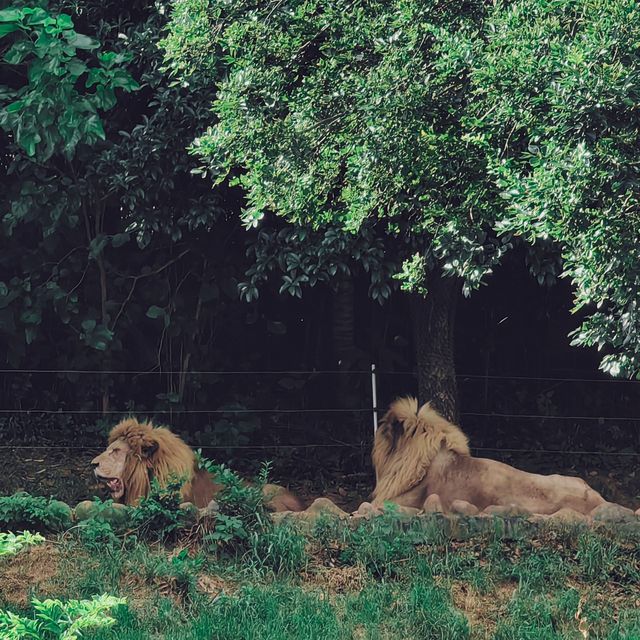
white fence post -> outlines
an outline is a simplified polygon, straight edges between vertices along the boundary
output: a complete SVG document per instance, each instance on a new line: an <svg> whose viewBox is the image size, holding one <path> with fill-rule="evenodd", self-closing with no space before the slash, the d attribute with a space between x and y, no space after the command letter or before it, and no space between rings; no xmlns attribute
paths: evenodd
<svg viewBox="0 0 640 640"><path fill-rule="evenodd" d="M376 364L371 364L371 376L372 398L372 402L373 424L374 438L377 431L378 426L377 405L377 387L376 368Z"/></svg>

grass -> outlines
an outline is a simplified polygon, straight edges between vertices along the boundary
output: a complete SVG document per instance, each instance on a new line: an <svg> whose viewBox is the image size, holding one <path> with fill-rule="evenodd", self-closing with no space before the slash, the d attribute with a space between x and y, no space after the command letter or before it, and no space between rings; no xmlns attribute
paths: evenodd
<svg viewBox="0 0 640 640"><path fill-rule="evenodd" d="M113 610L114 627L92 630L90 637L99 640L321 640L529 640L640 640L640 546L604 530L591 531L575 526L532 533L523 523L495 520L493 529L459 542L438 517L408 520L392 513L361 523L355 528L326 516L303 528L287 519L275 526L264 510L260 491L243 486L229 473L220 475L230 485L220 501L220 514L215 521L188 525L178 507L178 498L163 490L140 506L126 532L121 522L107 519L108 504L96 510L98 515L36 546L14 547L15 553L0 557L0 610L28 617L33 597L86 601L103 594L127 600ZM23 495L10 503L12 518L48 518L48 510Z"/></svg>
<svg viewBox="0 0 640 640"><path fill-rule="evenodd" d="M102 640L133 640L169 638L173 640L312 640L417 639L450 640L570 640L575 639L640 640L640 552L637 546L602 534L580 530L550 531L534 538L525 536L505 540L496 535L478 536L462 543L445 537L437 528L402 524L391 516L364 523L355 531L332 520L320 520L311 532L304 533L289 523L252 532L239 553L222 553L206 545L168 548L162 545L106 536L102 546L80 535L55 537L45 544L0 559L0 584L10 584L12 588L0 589L0 608L25 615L30 597L87 598L103 593L126 598L128 603L115 609L116 626L94 632L91 637Z"/></svg>

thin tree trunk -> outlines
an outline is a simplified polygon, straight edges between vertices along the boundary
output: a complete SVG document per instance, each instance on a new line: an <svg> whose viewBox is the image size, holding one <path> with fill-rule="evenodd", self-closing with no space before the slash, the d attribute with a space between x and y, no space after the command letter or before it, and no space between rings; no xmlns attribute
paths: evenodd
<svg viewBox="0 0 640 640"><path fill-rule="evenodd" d="M454 351L455 314L460 292L460 282L457 278L443 277L437 271L430 277L427 297L412 294L411 310L418 376L418 399L420 404L430 401L434 408L449 420L457 422L459 416Z"/></svg>

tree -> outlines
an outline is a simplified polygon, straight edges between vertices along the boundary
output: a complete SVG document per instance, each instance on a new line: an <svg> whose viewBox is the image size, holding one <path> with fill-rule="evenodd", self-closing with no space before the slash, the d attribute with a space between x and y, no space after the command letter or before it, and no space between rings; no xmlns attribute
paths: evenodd
<svg viewBox="0 0 640 640"><path fill-rule="evenodd" d="M0 244L0 323L3 356L10 366L52 369L156 369L182 372L162 378L164 391L153 377L152 399L172 406L184 400L186 390L195 395L198 385L183 372L193 367L196 356L208 360L203 345L210 342L214 315L227 307L228 296L237 297L232 277L241 250L225 253L239 224L221 204L221 196L191 172L197 164L184 147L210 121L209 106L213 96L204 86L200 92L188 92L183 84L166 76L158 46L166 18L147 2L115 3L58 1L38 9L13 7L0 13L4 47L10 61L0 67L7 86L1 97L9 106L4 112L3 162L7 168L0 194L3 222ZM129 399L133 385L129 376L116 391L117 377L105 374L79 386L73 376L60 376L76 390L65 397L77 407L92 407L97 386L102 410L108 409L114 392ZM33 398L33 407L56 399L51 384ZM138 407L146 406L138 386ZM126 96L117 89L137 90ZM216 234L208 234L217 222Z"/></svg>
<svg viewBox="0 0 640 640"><path fill-rule="evenodd" d="M574 279L577 308L596 303L599 307L575 333L574 344L613 346L618 353L605 355L601 366L612 374L638 372L638 296L636 128L633 112L637 91L636 11L631 1L577 3L570 0L550 3L527 0L489 5L476 1L448 7L439 2L300 2L269 3L176 0L166 51L175 69L184 76L204 71L219 88L214 106L219 121L192 146L217 184L228 179L243 187L248 202L242 216L247 227L260 225L269 210L313 232L376 238L385 248L385 258L398 269L387 274L412 295L420 397L433 400L446 415L455 416L453 324L460 289L467 295L482 282L509 248L524 241L529 245L529 267L541 283L551 284L559 274ZM295 293L315 275L298 260L284 265L283 290ZM201 62L216 56L225 62L224 68ZM315 255L316 249L294 248L293 255ZM257 263L253 276L278 257ZM583 63L589 60L590 81L585 81Z"/></svg>
<svg viewBox="0 0 640 640"><path fill-rule="evenodd" d="M246 226L258 225L269 210L298 225L372 238L390 248L390 261L399 265L384 283L388 297L394 277L402 278L406 289L412 291L420 394L451 417L456 413L455 369L453 360L452 323L460 291L470 292L492 268L509 245L509 237L498 238L492 229L499 203L496 187L487 174L484 149L468 134L466 123L473 44L484 14L484 3L474 1L448 8L440 2L290 2L261 4L247 1L198 3L175 1L171 35L166 46L175 67L184 74L203 70L200 62L212 51L221 52L227 65L220 81L215 107L219 122L193 145L218 183L230 176L244 188L248 205L242 214ZM307 275L300 269L286 281L289 289ZM218 82L217 69L209 70L212 84Z"/></svg>
<svg viewBox="0 0 640 640"><path fill-rule="evenodd" d="M638 163L640 128L637 113L640 96L640 11L633 0L591 0L587 2L523 0L497 3L486 28L487 40L474 70L474 87L484 111L478 115L489 152L490 168L502 190L508 207L496 228L525 237L530 243L540 239L554 242L563 259L563 276L571 278L575 292L575 308L590 312L583 324L573 332L573 344L607 348L600 367L613 375L640 376L640 169Z"/></svg>

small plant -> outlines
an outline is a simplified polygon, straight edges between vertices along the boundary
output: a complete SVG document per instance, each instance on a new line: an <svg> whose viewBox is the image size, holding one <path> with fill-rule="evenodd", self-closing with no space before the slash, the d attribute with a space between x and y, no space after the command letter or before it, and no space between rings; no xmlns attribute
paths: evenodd
<svg viewBox="0 0 640 640"><path fill-rule="evenodd" d="M578 539L578 548L576 556L580 566L586 577L592 579L604 581L608 580L613 566L614 566L619 547L615 542L611 542L590 532L586 532Z"/></svg>
<svg viewBox="0 0 640 640"><path fill-rule="evenodd" d="M141 566L145 580L149 583L157 586L161 592L170 592L184 598L193 590L199 573L205 560L200 554L192 558L189 554L188 549L183 549L168 559L164 554L144 554L141 559Z"/></svg>
<svg viewBox="0 0 640 640"><path fill-rule="evenodd" d="M19 492L10 496L0 497L0 528L7 530L22 530L27 529L39 531L61 531L67 529L71 524L71 510L68 505L63 502L38 496L32 496L24 492Z"/></svg>
<svg viewBox="0 0 640 640"><path fill-rule="evenodd" d="M9 533L0 533L0 556L8 555L12 555L17 553L27 546L38 545L45 541L45 538L39 534L34 534L28 531L19 534Z"/></svg>
<svg viewBox="0 0 640 640"><path fill-rule="evenodd" d="M308 556L306 551L307 539L293 524L286 521L262 532L256 531L251 532L249 539L249 550L245 557L252 565L260 569L271 569L275 574L296 575L300 573L308 561Z"/></svg>
<svg viewBox="0 0 640 640"><path fill-rule="evenodd" d="M23 617L7 611L0 611L0 636L5 640L20 640L29 638L35 640L77 640L82 637L87 637L84 632L89 629L93 630L107 628L113 625L116 620L109 615L110 610L117 606L125 604L126 600L107 595L100 595L88 600L71 600L64 602L59 600L47 599L42 601L37 599L32 600L34 611L33 617Z"/></svg>
<svg viewBox="0 0 640 640"><path fill-rule="evenodd" d="M143 537L150 537L156 539L163 539L175 536L177 532L187 527L189 518L187 513L179 508L182 501L181 488L183 484L182 480L173 479L163 488L154 479L149 495L141 500L138 506L132 509L130 521L132 526Z"/></svg>
<svg viewBox="0 0 640 640"><path fill-rule="evenodd" d="M114 544L118 542L118 538L112 526L109 522L96 518L92 518L80 523L77 528L77 534L80 541L89 549L100 549Z"/></svg>
<svg viewBox="0 0 640 640"><path fill-rule="evenodd" d="M247 484L235 473L223 464L215 464L201 456L201 451L198 452L200 466L216 476L216 481L223 485L223 489L216 497L219 509L213 532L208 535L206 539L218 545L237 550L247 548L249 539L253 533L266 531L274 526L264 503L263 488L267 483L270 470L270 463L265 463L252 485Z"/></svg>
<svg viewBox="0 0 640 640"><path fill-rule="evenodd" d="M379 578L397 575L401 564L416 556L415 542L412 530L404 531L402 521L395 513L391 511L361 525L347 537L345 546L340 555L340 560L346 564L362 563L372 575Z"/></svg>

